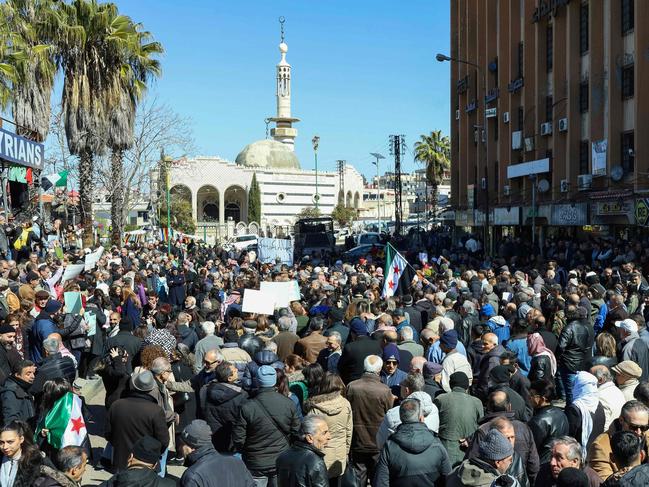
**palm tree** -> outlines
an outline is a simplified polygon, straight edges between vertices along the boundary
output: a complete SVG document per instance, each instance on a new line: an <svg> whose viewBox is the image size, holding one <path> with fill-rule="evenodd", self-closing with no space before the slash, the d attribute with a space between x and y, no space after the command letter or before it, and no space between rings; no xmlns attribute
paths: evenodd
<svg viewBox="0 0 649 487"><path fill-rule="evenodd" d="M11 98L11 87L12 83L15 78L15 70L12 64L11 53L10 29L5 21L0 24L0 110L4 110L7 109Z"/></svg>
<svg viewBox="0 0 649 487"><path fill-rule="evenodd" d="M146 90L146 85L149 80L160 75L161 70L159 61L153 57L163 52L162 44L153 41L150 33L142 30L141 24L133 24L133 30L124 44L122 53L123 59L123 66L113 81L114 90L119 93L119 103L110 108L107 140L107 144L111 151L111 172L113 184L111 200L112 240L113 244L119 244L123 233L126 209L124 205L124 196L125 192L123 162L124 152L132 147L133 143L134 123L137 105L142 98Z"/></svg>
<svg viewBox="0 0 649 487"><path fill-rule="evenodd" d="M428 135L421 135L419 141L415 143L415 160L426 165L426 177L428 182L432 187L432 213L435 218L437 210L437 189L444 177L445 172L450 169L450 141L447 136L443 136L441 130L437 131L433 131Z"/></svg>
<svg viewBox="0 0 649 487"><path fill-rule="evenodd" d="M94 156L103 154L106 147L109 115L108 108L121 102L121 93L115 89L114 81L123 67L123 49L133 31L130 19L119 14L115 4L100 4L95 0L74 0L70 3L60 3L60 9L64 20L65 28L60 37L60 60L64 73L62 103L67 142L70 153L79 157L79 187L82 225L84 230L84 244L91 244L93 239L92 220L93 194L94 184L93 177Z"/></svg>
<svg viewBox="0 0 649 487"><path fill-rule="evenodd" d="M0 7L0 17L4 19L7 38L11 45L11 52L9 62L13 68L13 79L11 95L13 117L17 127L17 133L38 142L43 142L47 136L50 127L51 97L55 77L58 70L55 43L59 31L60 21L53 0L6 0Z"/></svg>

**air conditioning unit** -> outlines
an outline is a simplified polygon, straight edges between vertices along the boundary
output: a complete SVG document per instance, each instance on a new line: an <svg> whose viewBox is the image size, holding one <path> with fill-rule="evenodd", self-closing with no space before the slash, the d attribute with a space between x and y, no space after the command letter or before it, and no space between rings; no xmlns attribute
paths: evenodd
<svg viewBox="0 0 649 487"><path fill-rule="evenodd" d="M503 188L503 195L508 196L510 195L511 189L510 185L504 185Z"/></svg>
<svg viewBox="0 0 649 487"><path fill-rule="evenodd" d="M558 121L558 128L560 132L566 132L568 129L568 120L567 118L563 118Z"/></svg>
<svg viewBox="0 0 649 487"><path fill-rule="evenodd" d="M509 123L510 121L510 113L508 112L504 112L503 115L503 123Z"/></svg>
<svg viewBox="0 0 649 487"><path fill-rule="evenodd" d="M534 138L530 137L528 137L524 139L525 149L526 152L530 152L534 150Z"/></svg>
<svg viewBox="0 0 649 487"><path fill-rule="evenodd" d="M560 192L565 193L566 193L570 190L569 189L570 184L568 180L565 179L560 181Z"/></svg>
<svg viewBox="0 0 649 487"><path fill-rule="evenodd" d="M547 122L542 124L541 125L541 135L547 136L552 134L552 124L551 122Z"/></svg>
<svg viewBox="0 0 649 487"><path fill-rule="evenodd" d="M456 110L455 115L455 119L458 120L460 119L460 110Z"/></svg>
<svg viewBox="0 0 649 487"><path fill-rule="evenodd" d="M520 150L522 147L522 131L516 131L512 132L512 150Z"/></svg>
<svg viewBox="0 0 649 487"><path fill-rule="evenodd" d="M578 189L580 191L586 191L591 189L593 176L590 174L584 174L582 175L578 175L577 179Z"/></svg>

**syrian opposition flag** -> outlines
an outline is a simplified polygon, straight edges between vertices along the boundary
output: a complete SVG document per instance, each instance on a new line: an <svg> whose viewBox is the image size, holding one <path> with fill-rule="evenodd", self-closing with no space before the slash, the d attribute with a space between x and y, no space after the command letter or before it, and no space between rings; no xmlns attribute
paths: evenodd
<svg viewBox="0 0 649 487"><path fill-rule="evenodd" d="M385 277L382 298L394 296L396 294L402 294L407 293L413 276L406 260L390 243L386 247L386 260L384 273Z"/></svg>
<svg viewBox="0 0 649 487"><path fill-rule="evenodd" d="M68 171L64 171L52 174L41 177L41 186L44 192L53 187L66 187L67 183Z"/></svg>
<svg viewBox="0 0 649 487"><path fill-rule="evenodd" d="M87 436L87 431L81 408L82 404L80 397L68 391L64 396L55 402L52 408L36 429L36 437L42 429L48 429L47 438L49 444L57 450L66 446L81 446Z"/></svg>

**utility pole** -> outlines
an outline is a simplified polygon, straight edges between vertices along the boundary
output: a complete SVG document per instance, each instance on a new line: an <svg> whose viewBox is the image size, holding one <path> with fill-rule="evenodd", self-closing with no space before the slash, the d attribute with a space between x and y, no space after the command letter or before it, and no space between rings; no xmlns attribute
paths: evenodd
<svg viewBox="0 0 649 487"><path fill-rule="evenodd" d="M369 154L376 158L376 162L372 162L376 167L377 170L376 177L377 205L377 227L379 234L381 231L381 224L380 201L380 185L379 162L380 160L386 158L382 154L378 153L371 153Z"/></svg>
<svg viewBox="0 0 649 487"><path fill-rule="evenodd" d="M316 135L312 138L312 143L314 152L315 162L315 206L317 211L319 208L319 202L320 198L318 186L318 159L317 154L319 143L320 137Z"/></svg>
<svg viewBox="0 0 649 487"><path fill-rule="evenodd" d="M337 160L337 167L339 178L339 191L342 193L343 197L343 206L347 206L345 204L345 193L344 174L345 170L346 160Z"/></svg>
<svg viewBox="0 0 649 487"><path fill-rule="evenodd" d="M401 158L405 153L405 135L390 135L389 139L390 143L390 155L394 156L395 164L395 233L399 235L401 234L402 226L402 196L401 173Z"/></svg>

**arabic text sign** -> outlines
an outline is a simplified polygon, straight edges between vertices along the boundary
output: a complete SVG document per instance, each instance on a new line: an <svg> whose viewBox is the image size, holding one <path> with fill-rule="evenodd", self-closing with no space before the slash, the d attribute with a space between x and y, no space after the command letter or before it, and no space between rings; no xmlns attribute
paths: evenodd
<svg viewBox="0 0 649 487"><path fill-rule="evenodd" d="M262 263L274 263L278 257L283 265L284 264L291 266L293 265L293 244L292 240L286 239L264 238L258 238L258 260Z"/></svg>

